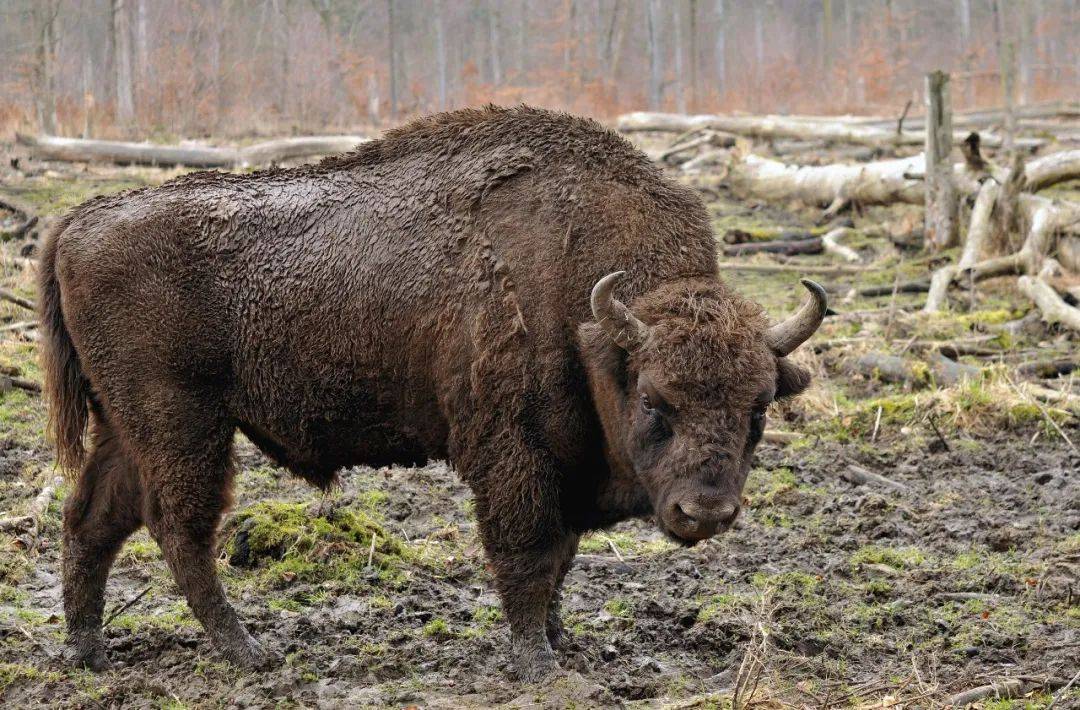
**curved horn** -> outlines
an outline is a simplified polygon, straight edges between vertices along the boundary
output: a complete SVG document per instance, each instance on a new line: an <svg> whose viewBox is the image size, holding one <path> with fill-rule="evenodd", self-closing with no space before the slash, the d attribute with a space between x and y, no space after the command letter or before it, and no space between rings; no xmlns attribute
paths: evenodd
<svg viewBox="0 0 1080 710"><path fill-rule="evenodd" d="M592 290L590 300L593 317L598 324L613 341L624 350L632 351L644 342L648 334L648 327L631 313L629 308L612 296L613 289L626 273L618 270L598 280Z"/></svg>
<svg viewBox="0 0 1080 710"><path fill-rule="evenodd" d="M812 336L824 319L828 306L828 300L824 288L816 282L806 279L801 279L801 283L810 291L810 296L797 313L782 322L770 327L766 333L766 342L774 353L780 357L788 355Z"/></svg>

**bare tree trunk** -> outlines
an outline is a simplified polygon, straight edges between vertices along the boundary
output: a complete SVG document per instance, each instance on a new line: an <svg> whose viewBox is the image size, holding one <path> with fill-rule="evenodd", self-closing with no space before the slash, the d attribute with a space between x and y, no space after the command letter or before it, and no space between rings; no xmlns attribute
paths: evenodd
<svg viewBox="0 0 1080 710"><path fill-rule="evenodd" d="M698 8L698 0L689 0L688 12L689 19L689 61L690 109L693 111L697 110L699 105L699 82L698 78L699 50L698 24L697 20Z"/></svg>
<svg viewBox="0 0 1080 710"><path fill-rule="evenodd" d="M674 62L674 82L676 93L676 108L681 113L686 113L685 89L683 80L684 74L684 52L681 10L682 2L671 3L671 20L674 30L673 44Z"/></svg>
<svg viewBox="0 0 1080 710"><path fill-rule="evenodd" d="M397 31L395 13L395 0L387 0L388 24L387 28L388 36L388 60L389 82L390 101L389 114L391 118L396 118L398 109L397 64Z"/></svg>
<svg viewBox="0 0 1080 710"><path fill-rule="evenodd" d="M650 107L656 111L660 108L662 96L663 62L659 38L661 7L660 0L648 0L648 40L650 71L649 90L649 97Z"/></svg>
<svg viewBox="0 0 1080 710"><path fill-rule="evenodd" d="M38 33L36 50L35 81L35 101L38 124L45 132L56 133L57 129L55 72L57 39L56 22L59 11L59 0L39 0L32 5Z"/></svg>
<svg viewBox="0 0 1080 710"><path fill-rule="evenodd" d="M131 30L128 0L112 0L112 28L114 57L113 62L115 73L116 120L124 127L130 127L134 118L134 105L132 71Z"/></svg>
<svg viewBox="0 0 1080 710"><path fill-rule="evenodd" d="M1005 142L1003 147L1006 152L1011 152L1014 148L1016 130L1015 93L1016 63L1016 55L1014 43L1006 38L1007 33L1005 17L999 0L994 0L993 5L996 33L996 41L1002 85L1004 110L1004 124Z"/></svg>
<svg viewBox="0 0 1080 710"><path fill-rule="evenodd" d="M502 71L500 57L500 14L497 2L489 0L487 11L487 19L489 42L489 50L492 84L498 88L502 83Z"/></svg>
<svg viewBox="0 0 1080 710"><path fill-rule="evenodd" d="M926 153L926 201L925 232L927 246L936 251L954 246L958 238L957 214L959 209L951 156L952 148L952 124L951 103L948 73L935 71L926 76L927 124L925 149Z"/></svg>
<svg viewBox="0 0 1080 710"><path fill-rule="evenodd" d="M445 11L444 0L435 0L434 15L435 24L436 58L438 70L438 108L444 112L447 108L447 56L445 40Z"/></svg>
<svg viewBox="0 0 1080 710"><path fill-rule="evenodd" d="M716 0L715 12L716 16L715 46L716 80L717 91L722 97L726 89L726 29L725 0Z"/></svg>

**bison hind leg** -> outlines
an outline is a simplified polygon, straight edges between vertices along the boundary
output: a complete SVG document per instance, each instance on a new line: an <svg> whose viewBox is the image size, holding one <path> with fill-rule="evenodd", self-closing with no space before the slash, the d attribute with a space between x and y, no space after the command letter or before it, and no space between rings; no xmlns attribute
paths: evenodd
<svg viewBox="0 0 1080 710"><path fill-rule="evenodd" d="M109 423L99 415L94 423L92 452L83 467L74 490L65 503L63 518L62 566L63 598L69 645L76 665L99 672L108 666L102 629L105 587L111 565L126 539L141 526L141 489L136 468L124 452Z"/></svg>

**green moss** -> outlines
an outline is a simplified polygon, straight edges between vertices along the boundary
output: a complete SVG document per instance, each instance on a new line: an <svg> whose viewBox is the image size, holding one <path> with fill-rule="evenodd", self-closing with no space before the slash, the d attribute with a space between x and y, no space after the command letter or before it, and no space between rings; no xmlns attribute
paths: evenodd
<svg viewBox="0 0 1080 710"><path fill-rule="evenodd" d="M435 618L426 623L423 627L422 632L425 637L444 639L451 638L456 635L451 629L447 621L440 618Z"/></svg>
<svg viewBox="0 0 1080 710"><path fill-rule="evenodd" d="M923 565L926 561L926 557L919 548L909 547L900 547L896 548L873 546L866 546L858 550L851 556L850 561L853 566L864 564L881 564L898 569L905 569Z"/></svg>
<svg viewBox="0 0 1080 710"><path fill-rule="evenodd" d="M58 682L62 676L57 672L44 672L32 666L14 663L0 663L0 697L11 686L22 681L31 681L35 683L46 682Z"/></svg>
<svg viewBox="0 0 1080 710"><path fill-rule="evenodd" d="M361 585L369 560L385 583L395 584L402 564L409 555L408 549L386 531L372 512L353 508L338 508L321 515L314 515L310 504L276 501L261 501L239 512L237 516L238 533L228 543L227 552L231 560L243 566L255 566L263 569L262 580L272 586L283 587L298 581L316 584L331 581L339 582L349 589ZM377 495L362 502L361 509L379 499Z"/></svg>
<svg viewBox="0 0 1080 710"><path fill-rule="evenodd" d="M631 618L633 615L633 607L630 601L623 599L616 598L606 602L603 609L612 616L619 618Z"/></svg>
<svg viewBox="0 0 1080 710"><path fill-rule="evenodd" d="M740 609L748 607L749 601L745 596L734 594L721 594L708 597L700 601L700 605L696 619L696 623L707 623L711 620L730 616Z"/></svg>

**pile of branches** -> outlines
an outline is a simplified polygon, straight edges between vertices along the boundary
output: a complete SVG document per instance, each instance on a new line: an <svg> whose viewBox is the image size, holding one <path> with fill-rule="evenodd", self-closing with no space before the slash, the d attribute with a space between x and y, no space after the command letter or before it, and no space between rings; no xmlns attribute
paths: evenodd
<svg viewBox="0 0 1080 710"><path fill-rule="evenodd" d="M684 181L702 190L728 189L739 197L777 201L795 201L824 208L822 223L858 205L930 204L926 154L856 162L819 165L794 164L750 152L749 139L816 141L818 147L848 143L900 151L927 139L924 131L904 131L902 116L893 130L874 119L754 116L687 116L637 113L621 116L616 125L621 131L677 132L667 149L653 151L653 157L679 173ZM1067 149L1025 161L1024 153L1047 144L1046 140L1013 138L1010 165L997 165L982 154L982 147L1003 145L1003 136L972 132L962 136L962 161L949 164L960 207L970 217L959 260L940 267L930 278L898 285L901 291L928 292L925 312L946 309L950 289L994 277L1016 276L1018 289L1035 304L1047 322L1080 330L1080 202L1046 197L1035 193L1058 183L1080 178L1080 149ZM775 240L766 244L725 246L726 256L765 252L783 255L830 253L846 261L859 261L858 254L839 243L847 231L842 228L819 237Z"/></svg>

